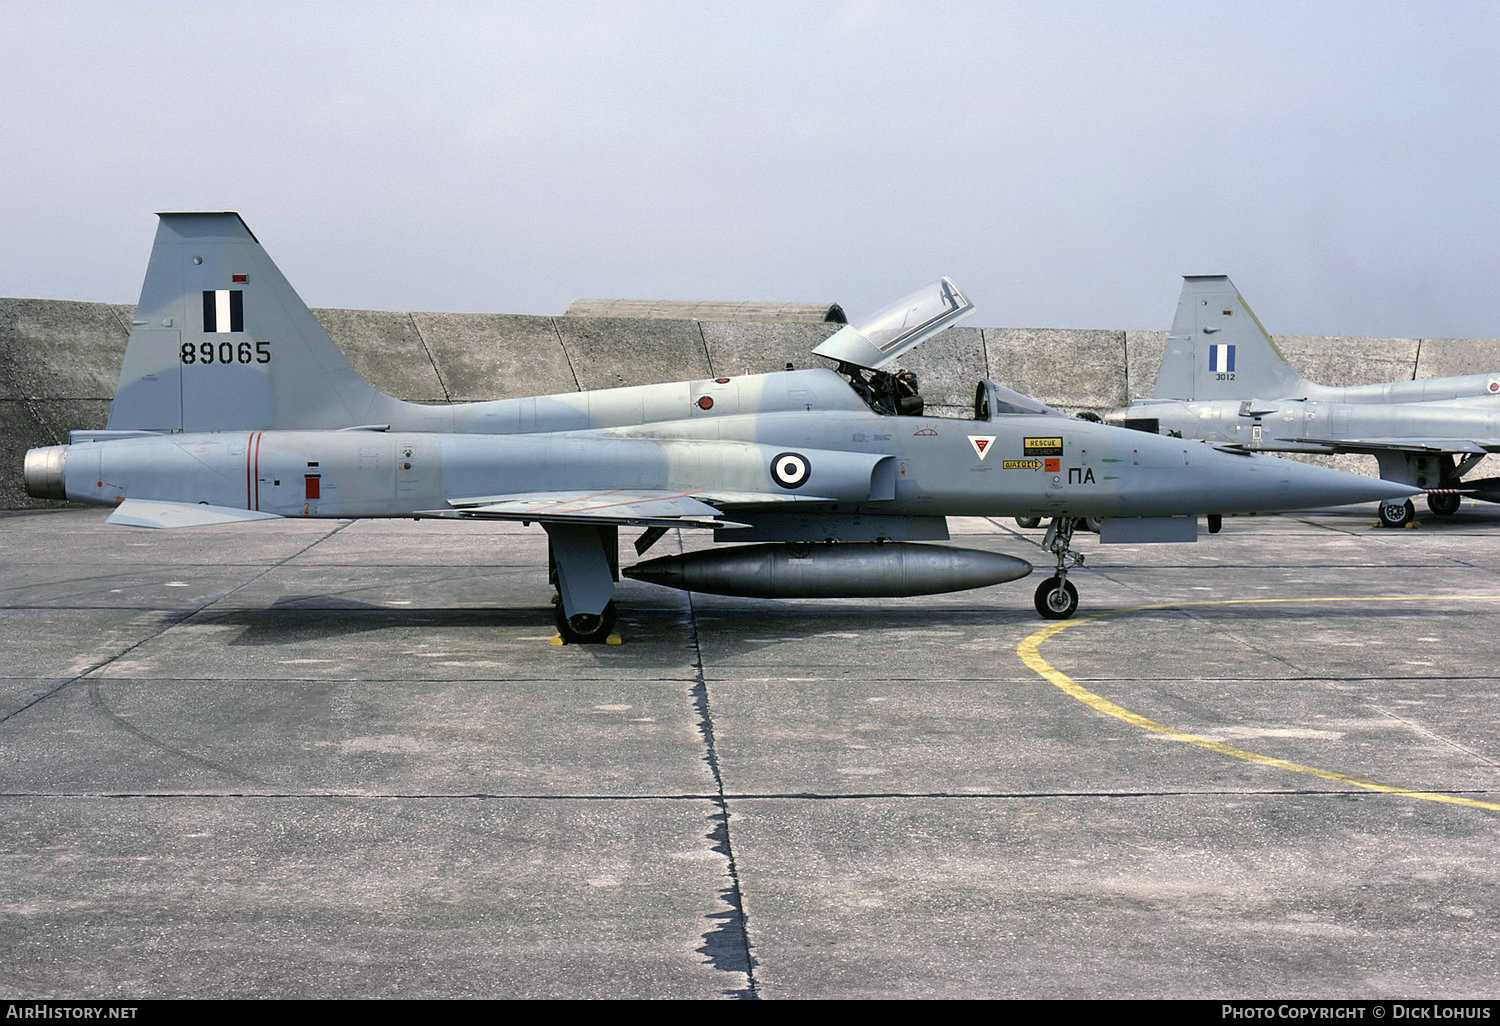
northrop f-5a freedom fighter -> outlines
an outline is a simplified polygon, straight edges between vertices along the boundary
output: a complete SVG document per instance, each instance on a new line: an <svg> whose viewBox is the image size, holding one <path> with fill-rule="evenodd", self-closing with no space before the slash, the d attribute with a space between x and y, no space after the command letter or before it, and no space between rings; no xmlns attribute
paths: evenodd
<svg viewBox="0 0 1500 1026"><path fill-rule="evenodd" d="M1045 618L1070 617L1078 602L1067 572L1082 559L1070 547L1075 517L1103 517L1102 542L1191 541L1197 537L1197 516L1324 506L1413 495L1406 486L1074 419L989 381L978 382L972 419L924 417L913 377L894 368L905 352L971 313L971 302L947 278L830 337L813 350L835 366L488 402L426 405L397 400L375 389L356 372L235 212L162 214L106 430L71 432L70 444L30 450L25 461L26 488L34 496L114 506L108 522L145 527L179 527L290 517L500 519L539 523L547 532L558 591L557 627L567 642L603 642L613 626L619 527L638 528L637 557L673 528L713 531L714 541L744 544L646 560L623 570L631 578L684 589L757 597L911 596L985 586L1026 576L1032 564L1009 555L929 544L947 539L947 515L1052 517L1045 545L1057 564L1035 593L1035 606Z"/></svg>
<svg viewBox="0 0 1500 1026"><path fill-rule="evenodd" d="M1464 496L1500 503L1500 478L1461 480L1489 453L1500 452L1500 372L1341 387L1325 386L1305 379L1289 365L1228 277L1217 275L1186 277L1153 395L1105 417L1111 423L1253 451L1374 455L1382 478L1426 490L1429 508L1441 517L1456 513ZM1380 506L1381 523L1399 528L1412 520L1416 511L1410 499L1395 499Z"/></svg>

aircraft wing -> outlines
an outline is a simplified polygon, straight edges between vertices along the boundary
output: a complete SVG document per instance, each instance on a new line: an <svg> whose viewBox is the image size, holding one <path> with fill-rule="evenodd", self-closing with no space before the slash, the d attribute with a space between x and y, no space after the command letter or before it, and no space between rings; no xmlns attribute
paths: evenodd
<svg viewBox="0 0 1500 1026"><path fill-rule="evenodd" d="M726 519L720 510L690 493L646 490L609 490L600 492L562 492L530 493L449 500L451 509L422 511L417 516L453 519L489 519L545 522L631 525L673 528L684 527L715 529L744 526Z"/></svg>
<svg viewBox="0 0 1500 1026"><path fill-rule="evenodd" d="M1479 441L1459 438L1395 438L1346 439L1292 438L1277 440L1314 445L1327 446L1330 451L1375 454L1386 452L1442 453L1463 453L1482 454L1500 451L1500 440Z"/></svg>

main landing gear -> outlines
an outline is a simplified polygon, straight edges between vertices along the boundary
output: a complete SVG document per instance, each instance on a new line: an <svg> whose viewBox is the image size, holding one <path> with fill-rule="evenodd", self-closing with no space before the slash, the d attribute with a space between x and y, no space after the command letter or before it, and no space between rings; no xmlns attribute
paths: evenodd
<svg viewBox="0 0 1500 1026"><path fill-rule="evenodd" d="M1487 498L1487 490L1500 480L1493 478L1466 482L1463 477L1487 457L1485 452L1450 454L1376 451L1380 476L1384 479L1425 489L1427 506L1435 516L1450 517L1459 511L1464 493ZM1379 507L1380 526L1393 528L1409 526L1415 520L1415 505L1409 500L1390 502Z"/></svg>
<svg viewBox="0 0 1500 1026"><path fill-rule="evenodd" d="M1078 595L1076 588L1066 579L1070 568L1083 565L1085 556L1070 549L1071 539L1077 523L1074 518L1062 516L1052 519L1043 543L1043 548L1052 553L1057 561L1055 575L1042 582L1034 594L1034 606L1044 619L1061 620L1071 617L1077 609Z"/></svg>
<svg viewBox="0 0 1500 1026"><path fill-rule="evenodd" d="M1430 509L1435 515L1444 516L1451 516L1457 513L1461 505L1462 495L1457 492L1429 492L1427 496L1427 503Z"/></svg>
<svg viewBox="0 0 1500 1026"><path fill-rule="evenodd" d="M1381 526L1389 528L1401 528L1412 522L1415 516L1415 506L1409 499L1403 502L1383 504L1379 508L1379 517Z"/></svg>
<svg viewBox="0 0 1500 1026"><path fill-rule="evenodd" d="M559 601L555 607L555 621L559 635L565 644L605 644L613 630L617 617L614 601L608 602L600 614L581 612L567 615L563 602Z"/></svg>
<svg viewBox="0 0 1500 1026"><path fill-rule="evenodd" d="M1396 528L1404 527L1415 519L1415 507L1411 499L1400 502L1385 504L1379 507L1379 519L1382 527ZM1447 517L1456 514L1461 506L1462 496L1458 491L1439 491L1428 493L1426 497L1427 504L1432 513L1438 516Z"/></svg>
<svg viewBox="0 0 1500 1026"><path fill-rule="evenodd" d="M551 569L559 599L555 608L555 622L562 642L569 644L607 644L616 620L616 608L612 599L617 572L617 527L548 522L543 524L548 534Z"/></svg>

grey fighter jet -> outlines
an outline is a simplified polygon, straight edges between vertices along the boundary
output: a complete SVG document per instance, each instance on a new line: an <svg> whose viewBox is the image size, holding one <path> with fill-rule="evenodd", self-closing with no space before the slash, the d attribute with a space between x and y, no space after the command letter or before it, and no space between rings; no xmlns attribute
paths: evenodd
<svg viewBox="0 0 1500 1026"><path fill-rule="evenodd" d="M1070 548L1074 517L1103 516L1102 542L1191 541L1197 537L1197 515L1287 509L1376 500L1416 493L1405 486L1068 418L988 380L978 383L972 420L922 417L914 379L893 370L905 352L971 313L971 302L947 278L830 337L815 349L832 367L466 404L420 405L385 396L359 376L235 213L175 213L162 216L106 430L72 432L69 444L30 450L24 465L30 495L113 506L110 523L162 528L298 517L402 517L535 522L547 531L558 594L557 627L566 642L601 642L613 627L619 527L638 528L637 557L673 528L713 531L714 541L751 543L641 561L623 571L632 578L689 590L762 597L910 596L983 586L1026 576L1033 566L1014 556L921 543L945 540L950 515L1051 517L1046 543L1057 569L1037 590L1034 603L1044 618L1070 617L1079 599L1067 572L1083 559Z"/></svg>
<svg viewBox="0 0 1500 1026"><path fill-rule="evenodd" d="M1291 367L1227 276L1187 276L1152 397L1106 415L1106 422L1251 451L1373 454L1382 478L1423 489L1432 512L1446 517L1456 512L1464 495L1500 503L1500 478L1461 480L1487 453L1500 452L1500 372L1334 388L1306 380ZM1416 510L1410 499L1382 503L1379 516L1384 526L1402 527L1413 519Z"/></svg>

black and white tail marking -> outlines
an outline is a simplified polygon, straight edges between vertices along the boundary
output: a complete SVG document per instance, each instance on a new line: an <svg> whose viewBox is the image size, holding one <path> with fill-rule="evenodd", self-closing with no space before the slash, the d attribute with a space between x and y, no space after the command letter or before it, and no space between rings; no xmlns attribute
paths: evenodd
<svg viewBox="0 0 1500 1026"><path fill-rule="evenodd" d="M236 333L244 331L243 303L243 290L206 290L202 292L203 300L204 333Z"/></svg>

